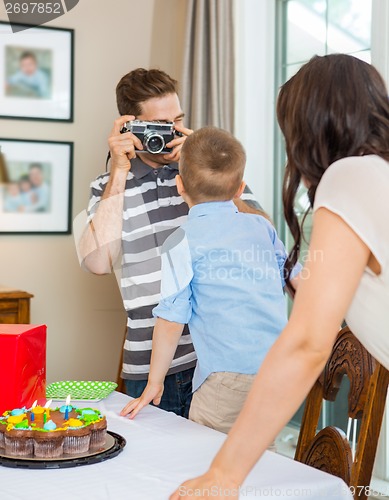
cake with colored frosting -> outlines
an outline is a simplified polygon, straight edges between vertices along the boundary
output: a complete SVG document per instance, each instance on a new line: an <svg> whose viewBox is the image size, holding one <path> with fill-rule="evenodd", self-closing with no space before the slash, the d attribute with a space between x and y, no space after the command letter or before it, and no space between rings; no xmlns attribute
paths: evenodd
<svg viewBox="0 0 389 500"><path fill-rule="evenodd" d="M68 455L75 455L97 450L105 445L107 425L106 418L98 410L90 408L77 408L65 405L59 408L51 409L38 406L28 409L24 408L7 411L0 417L0 450L7 455L18 457L56 458Z"/></svg>

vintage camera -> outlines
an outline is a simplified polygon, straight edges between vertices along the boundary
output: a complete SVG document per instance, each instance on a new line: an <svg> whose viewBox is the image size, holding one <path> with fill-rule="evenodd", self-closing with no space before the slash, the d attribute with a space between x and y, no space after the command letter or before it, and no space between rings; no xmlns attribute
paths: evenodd
<svg viewBox="0 0 389 500"><path fill-rule="evenodd" d="M144 147L144 151L154 154L162 153L163 154L172 152L172 148L166 147L166 144L173 140L176 135L183 135L175 130L173 122L154 122L148 121L134 120L125 123L120 133L131 132L141 140Z"/></svg>

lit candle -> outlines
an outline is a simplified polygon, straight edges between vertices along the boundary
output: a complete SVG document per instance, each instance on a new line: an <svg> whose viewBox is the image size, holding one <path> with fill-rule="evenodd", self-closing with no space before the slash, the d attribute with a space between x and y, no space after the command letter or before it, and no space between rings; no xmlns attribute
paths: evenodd
<svg viewBox="0 0 389 500"><path fill-rule="evenodd" d="M65 414L64 419L67 420L69 419L69 411L73 408L70 405L70 401L71 397L69 394L66 399Z"/></svg>
<svg viewBox="0 0 389 500"><path fill-rule="evenodd" d="M33 411L35 408L37 404L37 400L35 400L35 401L32 405L30 409L30 421L33 422L34 422L35 418L35 415Z"/></svg>
<svg viewBox="0 0 389 500"><path fill-rule="evenodd" d="M49 408L52 402L52 399L51 399L47 401L44 407L45 409L45 423L50 419L50 415Z"/></svg>
<svg viewBox="0 0 389 500"><path fill-rule="evenodd" d="M70 411L74 408L70 405L70 400L71 396L69 394L66 399L66 404L60 407L60 412L63 413L64 413L64 420L68 420Z"/></svg>

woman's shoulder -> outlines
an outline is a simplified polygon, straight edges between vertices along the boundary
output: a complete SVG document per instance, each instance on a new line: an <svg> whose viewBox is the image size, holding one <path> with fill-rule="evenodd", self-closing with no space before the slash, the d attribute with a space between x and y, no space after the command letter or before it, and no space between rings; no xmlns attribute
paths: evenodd
<svg viewBox="0 0 389 500"><path fill-rule="evenodd" d="M325 172L318 186L315 198L315 208L323 198L345 196L349 195L359 196L363 194L363 198L368 193L388 192L389 186L389 162L376 155L368 155L364 156L357 156L344 158L337 161L330 165Z"/></svg>
<svg viewBox="0 0 389 500"><path fill-rule="evenodd" d="M340 180L345 179L348 181L357 181L360 179L364 179L368 176L370 180L374 182L377 179L387 178L389 181L389 162L377 155L366 155L364 156L354 156L340 159L329 166L325 172L319 185L324 181L328 182L328 180Z"/></svg>
<svg viewBox="0 0 389 500"><path fill-rule="evenodd" d="M389 227L387 223L387 214L389 210L389 198L387 194L389 190L389 163L376 155L344 158L332 164L325 172L320 182L315 195L314 212L320 208L325 208L341 217L369 247L381 264L386 262L386 258L389 241Z"/></svg>

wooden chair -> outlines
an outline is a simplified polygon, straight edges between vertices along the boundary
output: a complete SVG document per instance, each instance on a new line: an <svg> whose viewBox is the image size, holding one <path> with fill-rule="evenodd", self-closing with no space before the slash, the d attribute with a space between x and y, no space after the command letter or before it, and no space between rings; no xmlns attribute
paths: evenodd
<svg viewBox="0 0 389 500"><path fill-rule="evenodd" d="M350 487L355 499L364 500L369 492L367 488L370 483L385 405L389 378L389 372L374 359L354 336L347 326L339 332L330 357L321 375L311 390L307 398L295 456L296 460L342 478ZM348 399L348 416L361 421L355 456L353 456L349 442L343 431L335 427L326 427L316 434L323 399L334 402L344 374L348 376L350 383Z"/></svg>

